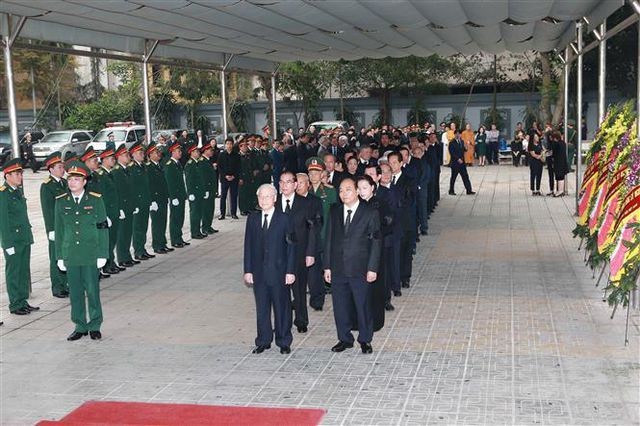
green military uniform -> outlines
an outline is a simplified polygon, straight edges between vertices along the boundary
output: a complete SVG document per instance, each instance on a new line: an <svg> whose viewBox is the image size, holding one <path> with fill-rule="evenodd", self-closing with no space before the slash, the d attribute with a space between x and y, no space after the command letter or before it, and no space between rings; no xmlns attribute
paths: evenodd
<svg viewBox="0 0 640 426"><path fill-rule="evenodd" d="M105 207L101 194L85 191L75 200L74 194L69 191L58 196L55 209L56 239L56 253L58 260L62 260L67 271L70 292L71 310L71 318L75 325L75 332L82 333L100 330L103 319L99 292L97 259L108 259L108 225ZM79 163L70 167L69 174L73 175L84 166ZM89 322L87 321L85 305L85 296L88 303ZM83 170L88 174L88 168Z"/></svg>
<svg viewBox="0 0 640 426"><path fill-rule="evenodd" d="M132 240L134 203L131 185L131 181L128 168L120 163L116 163L111 172L119 197L118 233L116 247L117 257L119 264L127 263L131 264L133 260L130 251ZM117 149L116 157L120 155L126 148L124 144Z"/></svg>
<svg viewBox="0 0 640 426"><path fill-rule="evenodd" d="M205 192L202 205L202 223L201 230L203 233L210 234L216 232L212 226L215 208L215 199L217 195L218 181L217 171L214 167L209 158L204 156L200 158L198 166Z"/></svg>
<svg viewBox="0 0 640 426"><path fill-rule="evenodd" d="M190 208L190 227L191 237L197 239L202 238L201 228L204 197L206 191L204 187L204 183L200 170L199 161L190 157L185 166L184 170L186 185ZM191 142L186 149L189 154L198 147Z"/></svg>
<svg viewBox="0 0 640 426"><path fill-rule="evenodd" d="M273 160L270 154L270 152L267 147L267 149L260 149L259 151L261 159L261 175L260 184L271 183L272 179L273 164Z"/></svg>
<svg viewBox="0 0 640 426"><path fill-rule="evenodd" d="M67 275L59 269L57 265L57 258L55 252L55 238L56 238L54 225L55 221L55 209L56 197L67 192L67 183L64 178L58 179L52 176L48 176L40 186L40 202L48 241L49 263L49 269L52 294L57 297L66 297L68 293ZM47 157L44 163L47 169L56 164L62 161L61 152L54 152Z"/></svg>
<svg viewBox="0 0 640 426"><path fill-rule="evenodd" d="M246 214L253 210L256 206L256 202L253 202L255 193L255 177L254 173L255 167L254 157L250 150L244 154L240 153L240 163L241 167L240 174L240 179L242 180L242 184L239 188L238 203L241 214Z"/></svg>
<svg viewBox="0 0 640 426"><path fill-rule="evenodd" d="M13 188L5 183L0 189L0 245L4 249L5 265L5 279L9 300L9 309L11 313L23 311L28 312L28 299L31 285L30 268L30 254L33 237L27 213L27 204L21 188ZM7 162L3 169L5 175L14 171L22 170L20 159L14 159Z"/></svg>
<svg viewBox="0 0 640 426"><path fill-rule="evenodd" d="M80 160L89 168L91 173L89 178L85 186L85 190L99 193L101 192L101 188L99 180L100 176L96 173L97 169L93 172L88 166L87 162L98 156L92 147L88 147L82 155L81 154ZM97 159L96 162L97 165Z"/></svg>
<svg viewBox="0 0 640 426"><path fill-rule="evenodd" d="M180 162L170 158L165 164L164 169L165 178L167 183L170 205L170 221L169 228L171 241L172 245L183 245L184 241L182 235L182 228L184 223L185 207L185 202L187 198L184 180L184 172ZM169 149L170 152L176 149L181 149L179 142L174 142Z"/></svg>
<svg viewBox="0 0 640 426"><path fill-rule="evenodd" d="M150 211L152 235L152 249L157 252L167 247L166 233L167 221L167 209L168 189L161 163L156 163L150 160L146 166L148 180L150 200ZM158 149L159 145L155 145L152 141L147 150L147 153L154 149Z"/></svg>
<svg viewBox="0 0 640 426"><path fill-rule="evenodd" d="M138 212L133 215L133 248L135 257L139 257L147 254L145 248L149 217L150 197L148 176L145 164L136 162L134 159L128 166L132 197L134 207ZM131 154L137 150L145 150L141 142L136 142L130 149Z"/></svg>

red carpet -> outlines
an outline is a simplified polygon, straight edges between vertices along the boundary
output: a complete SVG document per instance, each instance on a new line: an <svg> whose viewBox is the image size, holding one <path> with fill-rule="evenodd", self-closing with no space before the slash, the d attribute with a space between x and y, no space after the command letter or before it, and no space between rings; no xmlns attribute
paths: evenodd
<svg viewBox="0 0 640 426"><path fill-rule="evenodd" d="M181 425L317 425L324 415L325 411L320 409L275 408L250 407L214 406L185 404L136 403L128 402L103 402L89 401L58 421L41 421L38 425Z"/></svg>

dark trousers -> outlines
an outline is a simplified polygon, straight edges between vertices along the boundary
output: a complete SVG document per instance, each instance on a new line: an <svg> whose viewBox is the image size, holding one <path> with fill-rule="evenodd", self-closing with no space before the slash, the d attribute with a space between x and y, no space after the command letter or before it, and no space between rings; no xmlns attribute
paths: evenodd
<svg viewBox="0 0 640 426"><path fill-rule="evenodd" d="M292 340L291 328L292 324L291 303L290 299L289 288L284 283L276 285L269 285L263 281L257 280L254 275L254 283L253 287L256 304L257 324L257 336L255 340L256 346L267 345L271 344L273 338L275 325L275 343L280 347L291 346ZM271 315L272 307L273 309L275 323L273 325Z"/></svg>
<svg viewBox="0 0 640 426"><path fill-rule="evenodd" d="M171 243L174 245L180 243L184 243L183 236L182 228L184 223L185 209L185 200L179 200L179 204L176 206L171 203L170 206L170 223L169 227Z"/></svg>
<svg viewBox="0 0 640 426"><path fill-rule="evenodd" d="M195 200L189 202L190 211L189 209L190 228L190 232L192 238L200 234L201 230L202 218L202 200L199 195L195 195Z"/></svg>
<svg viewBox="0 0 640 426"><path fill-rule="evenodd" d="M553 163L553 159L551 156L546 158L547 169L548 173L549 181L549 187L551 192L555 192L555 172Z"/></svg>
<svg viewBox="0 0 640 426"><path fill-rule="evenodd" d="M517 154L512 152L512 156L513 164L516 168L517 167L520 165L521 159L522 154L520 153Z"/></svg>
<svg viewBox="0 0 640 426"><path fill-rule="evenodd" d="M152 236L152 248L155 250L159 250L167 246L166 232L167 224L167 201L158 201L158 210L150 212Z"/></svg>
<svg viewBox="0 0 640 426"><path fill-rule="evenodd" d="M322 309L325 301L325 297L326 293L322 265L322 254L318 253L315 258L315 263L308 270L309 303L309 306L315 309Z"/></svg>
<svg viewBox="0 0 640 426"><path fill-rule="evenodd" d="M89 331L99 331L102 323L103 319L99 290L99 275L95 265L88 266L68 266L67 271L69 283L69 294L71 305L71 319L75 325L75 331L83 333ZM87 303L88 307L89 321L87 321Z"/></svg>
<svg viewBox="0 0 640 426"><path fill-rule="evenodd" d="M146 244L149 219L149 205L139 207L139 213L133 216L133 239L132 237L134 253L137 256L139 256L146 253L145 244Z"/></svg>
<svg viewBox="0 0 640 426"><path fill-rule="evenodd" d="M30 265L30 260L31 246L27 243L14 246L15 253L9 256L4 249L5 265L5 280L7 291L9 298L9 308L10 312L21 309L26 308L31 286Z"/></svg>
<svg viewBox="0 0 640 426"><path fill-rule="evenodd" d="M428 219L427 219L429 212L429 184L426 184L418 190L417 197L417 204L418 222L420 230L424 232L428 231Z"/></svg>
<svg viewBox="0 0 640 426"><path fill-rule="evenodd" d="M301 265L300 263L296 271L296 281L290 286L293 296L293 306L295 310L295 318L293 322L296 327L307 327L309 322L308 316L307 301L307 284L308 270L303 260Z"/></svg>
<svg viewBox="0 0 640 426"><path fill-rule="evenodd" d="M110 216L111 221L111 225L109 228L109 257L106 266L110 267L112 268L116 266L115 255L114 251L117 243L119 224L120 220L118 218L118 214L114 214L112 219Z"/></svg>
<svg viewBox="0 0 640 426"><path fill-rule="evenodd" d="M456 191L454 189L456 180L458 175L460 175L463 181L465 189L466 189L467 193L471 192L472 188L470 180L467 171L466 167L463 163L462 165L458 164L454 165L452 163L451 170L451 174L449 192L452 193Z"/></svg>
<svg viewBox="0 0 640 426"><path fill-rule="evenodd" d="M437 182L430 182L428 186L427 199L427 209L428 213L434 212L433 211L435 207L437 193L436 192L436 186L439 186Z"/></svg>
<svg viewBox="0 0 640 426"><path fill-rule="evenodd" d="M213 230L212 225L215 208L215 196L214 192L210 188L208 198L202 200L202 217L201 228L202 232L210 232Z"/></svg>
<svg viewBox="0 0 640 426"><path fill-rule="evenodd" d="M349 344L353 344L354 338L351 332L353 313L353 309L355 309L359 334L358 339L358 343L370 343L373 336L373 319L371 308L370 284L367 283L364 277L350 277L332 276L332 297L335 321L337 330L337 334L339 341Z"/></svg>
<svg viewBox="0 0 640 426"><path fill-rule="evenodd" d="M438 169L436 173L435 182L435 203L437 203L440 199L440 177L441 171Z"/></svg>
<svg viewBox="0 0 640 426"><path fill-rule="evenodd" d="M65 273L60 270L57 266L57 260L55 252L55 241L48 240L49 261L49 265L52 295L59 295L63 293L68 291L67 277Z"/></svg>
<svg viewBox="0 0 640 426"><path fill-rule="evenodd" d="M223 176L221 179L220 211L220 213L222 216L226 215L226 201L227 195L230 191L231 204L230 209L230 215L237 215L238 189L238 182L237 178L231 181L227 181Z"/></svg>
<svg viewBox="0 0 640 426"><path fill-rule="evenodd" d="M488 154L489 163L492 164L499 164L499 142L491 142L489 143L488 144Z"/></svg>
<svg viewBox="0 0 640 426"><path fill-rule="evenodd" d="M401 288L401 275L402 253L404 235L396 236L394 233L393 237L393 241L391 249L391 256L392 262L388 267L389 274L390 291L399 291Z"/></svg>
<svg viewBox="0 0 640 426"><path fill-rule="evenodd" d="M415 233L410 231L405 231L401 240L399 257L400 273L400 278L401 282L409 282L412 275L412 270L413 250L415 246Z"/></svg>
<svg viewBox="0 0 640 426"><path fill-rule="evenodd" d="M541 179L543 171L543 166L541 162L537 160L532 159L530 163L530 187L531 191L540 191Z"/></svg>
<svg viewBox="0 0 640 426"><path fill-rule="evenodd" d="M119 219L117 242L117 255L119 263L127 262L132 260L131 252L130 250L132 242L133 222L133 215L131 211L125 213L125 219Z"/></svg>
<svg viewBox="0 0 640 426"><path fill-rule="evenodd" d="M385 246L383 247L383 251L379 271L378 280L382 279L384 284L385 290L385 302L390 302L393 289L393 282L394 255L393 244L391 241L387 242L385 240ZM400 286L398 283L398 290Z"/></svg>

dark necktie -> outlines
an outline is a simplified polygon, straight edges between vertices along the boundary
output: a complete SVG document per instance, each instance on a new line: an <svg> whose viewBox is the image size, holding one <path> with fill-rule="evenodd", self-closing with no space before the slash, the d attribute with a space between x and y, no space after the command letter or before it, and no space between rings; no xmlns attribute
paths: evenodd
<svg viewBox="0 0 640 426"><path fill-rule="evenodd" d="M286 201L285 213L290 213L291 209L290 201L288 198Z"/></svg>
<svg viewBox="0 0 640 426"><path fill-rule="evenodd" d="M268 229L268 214L264 214L264 219L262 229L265 235Z"/></svg>
<svg viewBox="0 0 640 426"><path fill-rule="evenodd" d="M396 180L396 176L394 175L392 176L392 180L391 184L394 185L395 185Z"/></svg>
<svg viewBox="0 0 640 426"><path fill-rule="evenodd" d="M79 197L74 197L75 203L78 204L79 204Z"/></svg>
<svg viewBox="0 0 640 426"><path fill-rule="evenodd" d="M348 233L351 222L351 217L352 211L353 210L349 209L347 211L347 216L345 222L345 234L347 234Z"/></svg>

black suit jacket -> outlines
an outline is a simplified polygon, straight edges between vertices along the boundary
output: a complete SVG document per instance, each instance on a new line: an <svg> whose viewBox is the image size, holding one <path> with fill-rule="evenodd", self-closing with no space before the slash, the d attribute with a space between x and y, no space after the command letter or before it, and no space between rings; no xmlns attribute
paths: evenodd
<svg viewBox="0 0 640 426"><path fill-rule="evenodd" d="M296 256L299 266L304 263L306 256L316 256L316 250L317 234L315 228L315 213L313 207L308 199L300 196L298 194L294 194L293 204L289 215L292 219L296 245ZM282 195L279 194L276 201L276 210L284 213L282 206Z"/></svg>
<svg viewBox="0 0 640 426"><path fill-rule="evenodd" d="M462 140L458 141L455 139L449 142L448 148L450 156L450 165L453 167L464 166L464 153L466 149ZM462 160L463 164L458 163L458 159Z"/></svg>
<svg viewBox="0 0 640 426"><path fill-rule="evenodd" d="M397 201L399 206L396 212L395 224L396 230L401 229L409 231L415 226L415 219L414 215L416 208L416 199L417 185L415 181L403 171L401 176L391 188L394 193L394 197Z"/></svg>
<svg viewBox="0 0 640 426"><path fill-rule="evenodd" d="M343 205L335 205L331 208L324 253L324 269L330 269L333 276L340 276L365 278L368 271L377 272L381 255L382 245L379 214L377 210L361 201L353 216L348 231L345 235L343 212Z"/></svg>
<svg viewBox="0 0 640 426"><path fill-rule="evenodd" d="M339 191L339 187L340 183L345 175L345 173L343 172L339 172L334 170L333 174L332 179L328 180L328 183L336 189L336 191Z"/></svg>
<svg viewBox="0 0 640 426"><path fill-rule="evenodd" d="M284 149L283 156L283 171L289 171L297 174L298 162L298 156L297 149L296 145L292 145Z"/></svg>
<svg viewBox="0 0 640 426"><path fill-rule="evenodd" d="M252 213L247 219L244 243L244 273L253 273L254 285L285 285L285 277L286 273L295 274L296 269L295 260L295 240L292 218L280 212L277 205L266 233L262 230L263 215L261 211Z"/></svg>

